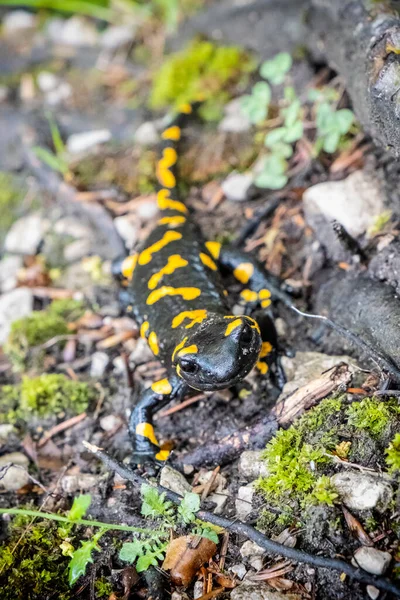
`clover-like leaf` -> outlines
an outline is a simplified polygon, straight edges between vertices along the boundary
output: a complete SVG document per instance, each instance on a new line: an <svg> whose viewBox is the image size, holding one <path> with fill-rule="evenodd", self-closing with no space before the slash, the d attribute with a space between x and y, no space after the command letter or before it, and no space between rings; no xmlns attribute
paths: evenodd
<svg viewBox="0 0 400 600"><path fill-rule="evenodd" d="M335 118L337 127L339 131L342 135L347 134L354 120L354 113L349 109L341 109L336 112L336 116Z"/></svg>
<svg viewBox="0 0 400 600"><path fill-rule="evenodd" d="M268 133L265 137L264 143L266 147L271 148L277 143L285 139L286 133L287 131L285 127L280 127L272 130Z"/></svg>
<svg viewBox="0 0 400 600"><path fill-rule="evenodd" d="M293 154L293 149L291 145L284 142L277 142L274 147L273 150L273 154L276 156L282 157L286 159L290 158Z"/></svg>
<svg viewBox="0 0 400 600"><path fill-rule="evenodd" d="M287 161L281 156L276 154L273 154L265 159L262 171L258 175L255 180L255 185L262 188L273 189L271 190L282 189L288 181L288 178L286 172L288 165Z"/></svg>
<svg viewBox="0 0 400 600"><path fill-rule="evenodd" d="M261 76L266 79L272 84L277 85L283 83L284 80L287 73L290 69L292 65L292 59L290 54L282 52L276 55L273 59L266 61L261 65L260 72Z"/></svg>
<svg viewBox="0 0 400 600"><path fill-rule="evenodd" d="M252 92L253 97L257 98L258 100L263 101L268 105L270 103L271 97L271 89L267 82L258 81L253 87Z"/></svg>
<svg viewBox="0 0 400 600"><path fill-rule="evenodd" d="M337 149L340 141L340 137L341 137L340 131L332 131L324 137L323 144L323 150L328 153L332 153L336 152Z"/></svg>
<svg viewBox="0 0 400 600"><path fill-rule="evenodd" d="M179 505L178 512L180 516L184 523L189 523L195 520L195 514L200 508L200 498L198 494L190 492L187 492Z"/></svg>
<svg viewBox="0 0 400 600"><path fill-rule="evenodd" d="M284 141L289 144L293 143L297 141L302 138L303 134L303 125L302 121L298 120L293 123L290 127L288 126L285 127L285 132Z"/></svg>

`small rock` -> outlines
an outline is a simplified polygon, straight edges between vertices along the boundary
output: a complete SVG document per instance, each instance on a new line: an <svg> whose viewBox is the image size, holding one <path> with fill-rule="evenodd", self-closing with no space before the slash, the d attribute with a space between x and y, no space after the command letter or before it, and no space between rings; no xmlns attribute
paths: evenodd
<svg viewBox="0 0 400 600"><path fill-rule="evenodd" d="M381 477L355 471L347 471L338 473L331 477L331 481L338 492L343 503L351 510L368 510L375 509L383 512L388 508L393 496L393 489L389 482Z"/></svg>
<svg viewBox="0 0 400 600"><path fill-rule="evenodd" d="M208 494L207 500L216 504L215 508L213 509L213 513L217 515L222 513L227 501L229 496L227 493L220 492L216 493L216 492L209 495Z"/></svg>
<svg viewBox="0 0 400 600"><path fill-rule="evenodd" d="M151 146L157 144L160 138L155 124L150 121L146 121L139 126L136 131L134 137L135 142L140 145L145 146Z"/></svg>
<svg viewBox="0 0 400 600"><path fill-rule="evenodd" d="M78 261L88 256L92 248L91 241L90 239L78 239L66 245L63 250L63 257L67 263L73 263Z"/></svg>
<svg viewBox="0 0 400 600"><path fill-rule="evenodd" d="M138 202L136 210L136 214L143 222L147 222L154 218L157 214L159 210L155 199L150 198L146 199L141 200L143 201Z"/></svg>
<svg viewBox="0 0 400 600"><path fill-rule="evenodd" d="M91 21L80 16L74 16L68 19L54 18L47 24L47 34L55 44L67 45L75 47L92 46L96 45L98 40L98 33Z"/></svg>
<svg viewBox="0 0 400 600"><path fill-rule="evenodd" d="M203 595L203 581L199 580L195 582L193 590L193 599L196 600L199 598L201 598Z"/></svg>
<svg viewBox="0 0 400 600"><path fill-rule="evenodd" d="M238 579L242 580L245 576L247 572L246 566L242 563L241 563L234 565L228 569L232 572L232 573L236 575Z"/></svg>
<svg viewBox="0 0 400 600"><path fill-rule="evenodd" d="M139 338L135 348L129 357L130 362L134 365L138 365L147 362L152 359L154 359L154 356L147 343L143 338Z"/></svg>
<svg viewBox="0 0 400 600"><path fill-rule="evenodd" d="M99 422L100 426L104 431L108 432L113 431L122 424L122 420L119 416L110 414L105 416L101 418Z"/></svg>
<svg viewBox="0 0 400 600"><path fill-rule="evenodd" d="M37 251L45 233L49 229L50 225L48 220L44 219L38 214L34 214L18 219L11 227L7 234L4 244L5 249L7 252L22 255L35 255Z"/></svg>
<svg viewBox="0 0 400 600"><path fill-rule="evenodd" d="M90 371L90 376L94 378L101 378L103 375L110 361L110 359L107 353L99 351L96 351L92 356Z"/></svg>
<svg viewBox="0 0 400 600"><path fill-rule="evenodd" d="M378 596L379 598L380 591L376 587L372 585L368 585L366 588L368 595L372 600L377 600Z"/></svg>
<svg viewBox="0 0 400 600"><path fill-rule="evenodd" d="M61 82L56 88L49 92L47 94L45 99L48 104L52 106L55 106L70 98L72 93L72 89L71 85L67 82Z"/></svg>
<svg viewBox="0 0 400 600"><path fill-rule="evenodd" d="M254 583L249 581L245 581L239 585L239 586L232 590L230 598L233 600L301 600L301 595L290 593L284 593L272 590L268 584L261 582Z"/></svg>
<svg viewBox="0 0 400 600"><path fill-rule="evenodd" d="M256 556L260 556L264 555L266 551L261 547L254 542L250 540L248 540L241 546L240 550L240 554L243 558L247 558Z"/></svg>
<svg viewBox="0 0 400 600"><path fill-rule="evenodd" d="M248 131L252 126L250 121L247 116L243 112L241 106L242 101L241 98L236 98L227 104L224 109L225 115L223 119L220 122L218 126L219 131L237 133Z"/></svg>
<svg viewBox="0 0 400 600"><path fill-rule="evenodd" d="M253 509L252 502L255 490L254 487L254 483L252 483L247 486L243 486L239 487L237 495L237 499L235 500L236 514L239 520L245 521L246 519Z"/></svg>
<svg viewBox="0 0 400 600"><path fill-rule="evenodd" d="M304 385L320 376L324 372L341 362L345 362L351 366L355 365L355 361L350 357L345 355L333 356L315 352L296 352L295 357L282 357L282 364L288 381L284 386L280 398L285 397Z"/></svg>
<svg viewBox="0 0 400 600"><path fill-rule="evenodd" d="M122 25L118 26L111 26L106 29L102 34L100 38L100 45L104 48L108 50L116 50L122 47L130 44L133 40L135 36L136 32L136 28L128 25Z"/></svg>
<svg viewBox="0 0 400 600"><path fill-rule="evenodd" d="M27 288L17 288L0 297L0 345L5 343L10 331L12 322L28 315L33 311L33 296L31 290Z"/></svg>
<svg viewBox="0 0 400 600"><path fill-rule="evenodd" d="M65 475L62 480L61 483L62 488L65 493L72 494L78 491L86 491L98 486L101 479L101 476L85 473L80 473L75 475Z"/></svg>
<svg viewBox="0 0 400 600"><path fill-rule="evenodd" d="M59 235L70 236L76 239L85 238L90 237L92 232L91 228L86 225L79 219L71 216L67 216L59 219L54 225L54 232Z"/></svg>
<svg viewBox="0 0 400 600"><path fill-rule="evenodd" d="M5 14L2 20L2 28L3 32L7 35L19 33L23 30L32 29L36 27L37 20L35 15L27 11L23 10L16 10Z"/></svg>
<svg viewBox="0 0 400 600"><path fill-rule="evenodd" d="M15 429L13 425L11 424L0 424L0 442L6 442L8 437Z"/></svg>
<svg viewBox="0 0 400 600"><path fill-rule="evenodd" d="M23 266L23 260L21 256L14 255L10 255L3 258L0 262L0 293L8 292L12 290L16 287L18 280L18 272Z"/></svg>
<svg viewBox="0 0 400 600"><path fill-rule="evenodd" d="M375 548L363 546L357 549L352 560L352 565L360 567L371 574L378 575L382 575L388 568L392 559L391 553L382 551Z"/></svg>
<svg viewBox="0 0 400 600"><path fill-rule="evenodd" d="M40 90L45 93L49 92L55 89L59 84L61 80L54 73L47 71L40 71L37 76L37 84Z"/></svg>
<svg viewBox="0 0 400 600"><path fill-rule="evenodd" d="M26 485L30 480L27 470L29 463L27 456L20 452L11 452L13 453L6 454L0 457L0 486L9 491L15 491ZM2 468L9 464L12 465L3 473Z"/></svg>
<svg viewBox="0 0 400 600"><path fill-rule="evenodd" d="M252 481L256 479L261 476L265 478L268 474L268 471L265 462L261 457L263 451L244 451L241 455L239 461L238 468L239 472L244 478Z"/></svg>
<svg viewBox="0 0 400 600"><path fill-rule="evenodd" d="M127 248L130 249L134 246L138 239L138 235L139 229L137 223L128 215L122 216L114 218L114 225L122 239L123 239Z"/></svg>
<svg viewBox="0 0 400 600"><path fill-rule="evenodd" d="M318 238L319 221L318 215L322 216L329 224L334 220L339 221L352 236L359 236L366 232L369 227L373 225L376 219L385 209L385 196L378 179L366 171L360 170L353 173L343 180L339 181L330 181L317 184L308 188L303 195L303 200L306 218L309 225L314 228ZM322 243L327 241L322 239Z"/></svg>
<svg viewBox="0 0 400 600"><path fill-rule="evenodd" d="M202 470L199 475L198 480L198 484L201 485L208 484L208 483L212 477L214 479L213 483L211 487L211 491L222 492L226 486L227 482L226 478L220 473L217 473L215 477L214 471L210 470L211 471Z"/></svg>
<svg viewBox="0 0 400 600"><path fill-rule="evenodd" d="M250 188L253 183L253 175L249 173L233 173L229 175L221 185L223 191L228 200L232 201L241 202L247 200Z"/></svg>
<svg viewBox="0 0 400 600"><path fill-rule="evenodd" d="M7 100L9 94L9 90L7 86L3 85L0 85L0 102L5 102L3 101Z"/></svg>
<svg viewBox="0 0 400 600"><path fill-rule="evenodd" d="M100 130L96 130L88 131L80 133L73 134L68 137L66 144L68 151L72 154L77 154L88 150L98 145L109 141L112 137L111 132L107 129Z"/></svg>
<svg viewBox="0 0 400 600"><path fill-rule="evenodd" d="M190 492L192 488L185 478L182 474L171 467L165 466L161 469L160 478L160 485L182 496L187 492Z"/></svg>

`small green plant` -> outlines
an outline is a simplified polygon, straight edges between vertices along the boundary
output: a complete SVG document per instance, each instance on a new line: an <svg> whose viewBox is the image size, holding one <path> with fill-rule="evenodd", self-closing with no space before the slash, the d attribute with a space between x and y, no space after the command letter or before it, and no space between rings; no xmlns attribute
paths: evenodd
<svg viewBox="0 0 400 600"><path fill-rule="evenodd" d="M307 111L307 103L302 103L296 95L295 89L291 85L287 85L289 72L292 65L292 57L287 53L279 53L272 59L263 63L260 68L260 74L267 82L260 81L253 86L251 93L242 97L242 109L244 113L253 124L263 127L269 124L266 120L268 116L272 97L271 86L284 84L283 97L277 104L278 114L277 119L282 123L268 132L264 138L264 144L269 151L258 167L254 182L258 187L276 190L281 189L288 183L289 160L294 152L294 145L304 136L304 128L303 121ZM336 152L345 135L349 133L354 120L354 114L348 109L336 109L335 104L338 100L337 94L335 90L329 88L325 90L311 90L308 100L314 102L315 124L315 135L313 155L317 156L322 150L331 154Z"/></svg>
<svg viewBox="0 0 400 600"><path fill-rule="evenodd" d="M69 171L68 163L65 157L66 153L66 149L57 125L51 114L47 113L46 116L49 124L54 150L52 151L41 146L34 146L33 151L40 160L53 170L59 172L65 177Z"/></svg>
<svg viewBox="0 0 400 600"><path fill-rule="evenodd" d="M49 306L47 310L48 313L55 315L69 322L79 319L83 315L85 311L85 305L84 301L68 298L62 299L54 300Z"/></svg>
<svg viewBox="0 0 400 600"><path fill-rule="evenodd" d="M388 467L389 472L393 474L400 472L400 433L396 433L394 437L385 452L386 456L386 463Z"/></svg>
<svg viewBox="0 0 400 600"><path fill-rule="evenodd" d="M384 431L389 424L392 418L393 412L400 414L400 408L396 401L390 400L383 402L376 398L366 398L359 402L354 402L347 408L348 423L358 429L366 430L372 437L379 437Z"/></svg>

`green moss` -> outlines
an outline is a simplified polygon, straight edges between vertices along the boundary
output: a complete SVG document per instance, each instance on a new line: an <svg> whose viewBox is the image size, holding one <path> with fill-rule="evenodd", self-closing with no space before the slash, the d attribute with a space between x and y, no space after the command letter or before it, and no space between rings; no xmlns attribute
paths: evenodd
<svg viewBox="0 0 400 600"><path fill-rule="evenodd" d="M69 558L63 556L60 546L69 532L65 532L65 527L59 528L55 523L45 519L31 526L31 517L17 516L9 527L9 536L0 548L0 584L2 600L41 600L54 597L55 590L58 600L69 600L72 595L68 585L68 579L67 570Z"/></svg>
<svg viewBox="0 0 400 600"><path fill-rule="evenodd" d="M391 421L393 414L400 414L400 408L396 400L390 399L384 402L376 398L366 398L359 402L355 402L350 405L347 410L348 423L358 429L365 430L373 437L379 437L384 431Z"/></svg>
<svg viewBox="0 0 400 600"><path fill-rule="evenodd" d="M236 83L247 73L254 69L255 64L242 49L234 46L222 46L218 47L209 41L194 41L181 51L173 54L165 60L163 64L155 74L150 99L151 108L163 108L169 106L178 107L181 103L194 101L200 98L206 102L205 112L209 111L211 102L216 99L221 92L226 92L229 85Z"/></svg>
<svg viewBox="0 0 400 600"><path fill-rule="evenodd" d="M76 300L68 298L64 299L55 300L51 303L47 310L48 313L59 317L65 320L70 322L78 319L84 314L85 310L85 303L81 300Z"/></svg>
<svg viewBox="0 0 400 600"><path fill-rule="evenodd" d="M113 592L113 588L112 584L107 581L104 577L103 577L96 580L95 583L96 598L102 598L104 597L109 598Z"/></svg>
<svg viewBox="0 0 400 600"><path fill-rule="evenodd" d="M309 497L310 502L314 501L317 504L324 504L332 506L338 497L338 493L336 491L334 487L331 483L330 477L322 474L315 483Z"/></svg>
<svg viewBox="0 0 400 600"><path fill-rule="evenodd" d="M394 437L388 447L385 451L386 457L386 462L388 469L390 473L395 473L400 471L400 433L396 433Z"/></svg>
<svg viewBox="0 0 400 600"><path fill-rule="evenodd" d="M86 410L95 393L92 387L85 383L71 380L61 374L44 374L35 378L24 377L21 384L16 386L7 385L0 388L0 422L5 423L29 422L32 416L44 418L62 413L70 415L78 414Z"/></svg>

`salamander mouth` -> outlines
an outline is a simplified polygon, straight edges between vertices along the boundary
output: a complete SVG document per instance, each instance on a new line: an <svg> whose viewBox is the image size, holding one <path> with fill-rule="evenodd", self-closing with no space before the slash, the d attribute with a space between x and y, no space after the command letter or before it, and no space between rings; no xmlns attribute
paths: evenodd
<svg viewBox="0 0 400 600"><path fill-rule="evenodd" d="M185 373L181 373L181 378L192 388L198 391L212 392L227 389L242 381L254 367L257 361L257 355L253 362L249 363L233 376L223 381L204 381L198 378L198 374L191 376Z"/></svg>

